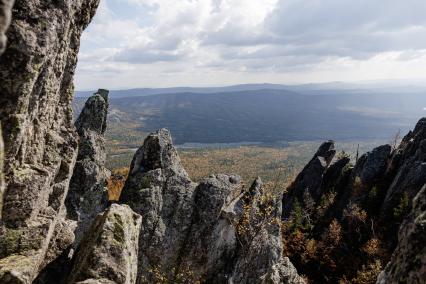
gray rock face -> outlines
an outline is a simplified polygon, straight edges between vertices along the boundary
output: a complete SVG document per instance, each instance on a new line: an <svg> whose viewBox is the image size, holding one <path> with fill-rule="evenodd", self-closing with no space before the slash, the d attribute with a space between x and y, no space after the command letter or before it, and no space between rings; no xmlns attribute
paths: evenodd
<svg viewBox="0 0 426 284"><path fill-rule="evenodd" d="M322 194L321 188L324 175L336 153L334 149L334 141L327 141L322 144L311 160L298 175L292 184L283 195L283 217L287 218L292 210L294 201L302 202L304 195L307 193L316 200L320 198Z"/></svg>
<svg viewBox="0 0 426 284"><path fill-rule="evenodd" d="M138 238L141 225L141 216L133 212L128 206L124 205L113 204L102 214L97 217L89 231L84 238L77 252L74 261L74 265L67 283L105 283L128 284L136 283L137 269Z"/></svg>
<svg viewBox="0 0 426 284"><path fill-rule="evenodd" d="M4 187L4 180L3 169L4 151L3 140L2 136L1 125L0 126L0 221L2 218L2 209L3 205Z"/></svg>
<svg viewBox="0 0 426 284"><path fill-rule="evenodd" d="M172 144L170 135L167 130L163 129L154 134L148 136L143 145L136 153L131 164L129 176L121 194L120 201L129 205L137 213L143 216L142 227L139 244L139 277L145 277L160 266L166 271L173 269L179 256L181 247L185 240L187 231L191 223L193 193L196 187L191 181L181 165L176 151Z"/></svg>
<svg viewBox="0 0 426 284"><path fill-rule="evenodd" d="M238 232L237 237L240 242L240 246L234 271L230 283L304 283L297 272L290 260L282 255L282 240L280 224L281 212L281 202L276 204L273 200L262 200L262 183L259 177L244 195L243 199L237 199L239 204L244 203L242 208L238 205L236 212L242 212L243 214L239 221Z"/></svg>
<svg viewBox="0 0 426 284"><path fill-rule="evenodd" d="M11 11L14 1L15 0L0 0L0 57L6 47L6 40L7 42L6 33L7 29L10 23L11 15Z"/></svg>
<svg viewBox="0 0 426 284"><path fill-rule="evenodd" d="M108 91L100 89L97 93L88 99L80 115L75 124L79 135L79 147L77 159L71 180L69 190L65 202L67 210L67 217L72 220L77 221L77 227L75 231L76 240L74 246L76 247L93 220L96 216L107 208L108 204L108 191L106 187L107 180L110 173L105 167L106 157L104 133L106 129L106 121L108 110Z"/></svg>
<svg viewBox="0 0 426 284"><path fill-rule="evenodd" d="M13 4L14 0L0 0L0 56L2 55L6 46L6 41L7 39L5 34L9 26L11 18L11 11ZM2 212L4 193L5 187L4 182L3 167L4 153L3 138L1 128L1 123L0 125L0 220L2 220Z"/></svg>
<svg viewBox="0 0 426 284"><path fill-rule="evenodd" d="M360 157L354 169L353 174L354 176L359 177L362 184L366 185L370 185L379 180L383 179L385 173L388 167L390 155L392 150L390 145L384 145L376 148Z"/></svg>
<svg viewBox="0 0 426 284"><path fill-rule="evenodd" d="M143 216L139 242L139 252L138 277L140 282L153 283L162 278L172 282L180 281L189 282L202 281L210 283L261 283L273 279L273 283L303 283L293 266L281 255L281 249L279 223L273 227L268 226L262 227L253 222L249 222L253 236L240 228L244 217L254 221L254 210L261 210L256 200L260 198L261 186L260 180L248 191L244 190L241 179L234 175L214 175L204 180L197 185L191 181L182 166L168 131L163 129L148 136L143 145L136 153L132 162L129 175L119 201L129 204L133 210ZM258 260L256 252L250 253L248 248L259 244L258 251L260 255ZM250 281L241 276L243 271L250 271ZM245 243L245 250L239 240Z"/></svg>
<svg viewBox="0 0 426 284"><path fill-rule="evenodd" d="M0 283L56 283L60 281L44 271L52 266L56 273L71 271L66 280L70 283L148 283L161 281L191 283L198 281L209 283L304 283L289 260L282 255L281 226L281 203L263 196L261 179L257 179L250 189L246 189L237 175L213 175L198 184L192 182L183 168L168 131L163 129L149 136L135 155L120 201L129 205L107 205L104 135L108 105L107 90L101 90L89 100L76 123L77 133L72 123L71 103L73 90L73 78L81 34L95 13L99 0L71 0L53 1L17 0L13 10L13 21L7 33L9 43L0 58L0 118L3 132L0 141L0 209L1 213L0 242ZM422 119L392 155L389 146L380 147L362 157L350 174L349 182L343 178L348 158L330 164L335 154L333 141L325 142L286 194L284 214L288 214L294 201L309 195L316 202L326 190L339 184L342 189L351 189L357 176L363 184L372 185L381 180L390 180L382 211L386 214L405 193L410 197L417 195L411 213L401 227L398 246L390 263L380 277L378 283L406 282L419 283L425 278L425 189L417 193L426 180L426 119ZM0 0L0 54L4 50L6 29L10 20L12 0ZM67 259L70 248L77 248L71 263Z"/></svg>
<svg viewBox="0 0 426 284"><path fill-rule="evenodd" d="M394 150L388 145L378 147L360 157L355 166L350 166L348 158L343 158L331 164L318 160L318 153L327 153L327 143L323 144L313 158L296 179L284 195L283 202L283 219L289 218L291 211L297 213L295 209L301 210L304 220L314 227L310 231L319 236L333 219L339 220L343 227L350 228L348 216L362 212L366 220L372 224L381 224L375 231L380 231L380 239L390 250L397 245L393 259L381 276L378 283L421 283L425 276L425 271L424 233L425 228L423 199L425 190L419 191L426 183L426 119L422 118L417 124L414 130L404 137L399 147ZM323 194L329 192L333 192L326 210L320 217L310 208L318 208L318 201L316 193ZM375 232L373 226L369 228L360 226L357 227L365 238L371 238ZM417 194L413 211L400 229L398 241L396 232L400 223L410 210L412 206L412 201ZM344 259L342 265L351 265L349 259ZM296 208L294 200L298 200L300 208ZM352 246L357 249L361 243ZM354 254L350 250L343 253ZM354 231L347 230L347 235ZM309 192L308 199L305 192Z"/></svg>
<svg viewBox="0 0 426 284"><path fill-rule="evenodd" d="M426 186L424 186L420 192L416 196L413 201L413 207L410 213L401 226L398 238L398 245L394 252L391 260L384 271L378 276L377 284L400 283L424 283L426 276L426 190Z"/></svg>
<svg viewBox="0 0 426 284"><path fill-rule="evenodd" d="M14 5L12 21L7 33L9 44L0 59L0 115L5 146L5 191L2 215L4 226L0 235L0 283L30 283L42 268L49 244L54 236L56 226L63 218L64 202L76 157L77 137L72 124L71 102L73 91L73 77L81 33L88 24L95 12L99 0L31 1L18 0Z"/></svg>
<svg viewBox="0 0 426 284"><path fill-rule="evenodd" d="M414 130L404 137L399 147L393 155L394 168L396 169L396 173L388 190L381 210L383 216L387 216L391 215L394 207L397 206L400 200L405 194L409 200L412 200L426 182L426 118L422 118L417 124Z"/></svg>

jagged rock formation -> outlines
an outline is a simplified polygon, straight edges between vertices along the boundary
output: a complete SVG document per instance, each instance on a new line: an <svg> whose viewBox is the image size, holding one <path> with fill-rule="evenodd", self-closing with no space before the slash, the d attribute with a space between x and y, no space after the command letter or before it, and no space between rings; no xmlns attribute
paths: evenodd
<svg viewBox="0 0 426 284"><path fill-rule="evenodd" d="M382 261L387 261L388 255L395 248L397 241L397 232L399 225L403 218L410 210L412 200L426 182L426 119L421 119L417 124L414 130L405 137L398 148L393 150L390 145L381 146L361 156L353 167L349 162L349 157L341 156L332 161L334 154L334 145L330 141L323 144L313 158L292 183L283 197L284 208L282 218L292 226L318 242L323 238L333 220L337 220L345 234L339 237L344 244L337 248L333 246L336 259L340 257L339 253L348 254L348 247L351 251L352 259L341 258L339 265L346 268L346 272L357 267L361 270L362 260L369 258L359 252L361 247L368 245L368 241L381 242L382 252L376 258L380 257ZM297 268L301 270L303 260L298 257L292 258ZM409 276L401 274L398 276L404 278ZM313 275L315 279L322 275ZM307 272L302 268L302 273ZM400 273L404 272L402 267Z"/></svg>
<svg viewBox="0 0 426 284"><path fill-rule="evenodd" d="M275 203L275 200L265 200L262 191L262 182L260 178L257 178L252 185L249 190L243 193L241 198L236 199L237 202L233 203L232 210L225 210L225 212L233 212L241 215L237 221L234 216L231 220L233 223L238 222L237 229L237 238L240 243L240 248L236 259L237 259L231 280L232 283L259 283L259 275L263 283L301 283L303 282L290 261L287 257L283 257L282 246L281 225L279 221L281 214L281 203Z"/></svg>
<svg viewBox="0 0 426 284"><path fill-rule="evenodd" d="M124 205L112 205L89 226L94 215L104 209L106 205L103 134L106 126L107 96L103 90L89 100L76 124L81 144L77 155L78 138L72 126L71 103L73 87L72 78L75 67L80 35L92 18L99 0L86 0L54 2L50 1L21 1L16 2L11 28L8 34L10 42L0 61L1 122L4 127L6 192L4 202L0 244L0 283L31 283L36 278L37 283L61 282L64 275L69 283L135 283L137 275L141 280L151 280L156 269L176 279L186 273L193 278L222 281L235 278L235 283L244 283L241 272L252 269L250 279L261 281L303 283L294 268L281 254L279 225L255 226L260 233L252 239L237 229L247 211L242 206L242 199L253 207L255 196L246 197L239 177L227 175L213 176L198 185L192 183L179 161L168 132L163 130L149 137L135 156L122 201L129 203L135 211L143 215L143 219ZM259 260L238 241L239 237L251 248L256 244L261 256ZM72 256L70 248L73 243L77 250L73 256L71 273L66 276L71 267L68 257ZM71 190L67 191L72 175ZM6 22L2 20L2 33ZM64 205L66 197L68 214ZM258 267L252 267L256 261Z"/></svg>
<svg viewBox="0 0 426 284"><path fill-rule="evenodd" d="M410 213L401 226L398 237L399 241L391 260L384 271L378 276L377 284L396 283L423 283L426 278L426 192L426 184L413 200L413 207Z"/></svg>
<svg viewBox="0 0 426 284"><path fill-rule="evenodd" d="M292 184L283 195L283 216L288 217L294 205L293 202L297 200L301 202L305 195L308 195L316 200L318 200L322 195L321 187L323 182L323 176L330 165L330 164L333 159L336 152L334 149L334 141L327 141L321 145L311 160L296 178Z"/></svg>
<svg viewBox="0 0 426 284"><path fill-rule="evenodd" d="M11 11L13 4L14 0L0 0L0 55L2 54L6 46L7 39L6 36L6 32L11 20Z"/></svg>
<svg viewBox="0 0 426 284"><path fill-rule="evenodd" d="M104 135L106 128L106 121L108 110L108 90L100 90L88 99L80 115L75 123L77 131L79 135L79 147L77 159L71 180L69 190L65 202L67 213L67 218L72 220L77 221L77 227L74 232L75 234L75 240L74 247L76 247L83 236L90 226L96 215L104 211L108 205L108 191L106 187L107 180L110 174L105 167L106 158L105 141Z"/></svg>
<svg viewBox="0 0 426 284"><path fill-rule="evenodd" d="M426 184L413 200L413 207L409 215L401 226L398 237L399 241L391 260L384 271L378 276L377 284L398 283L424 283L426 276L426 190Z"/></svg>
<svg viewBox="0 0 426 284"><path fill-rule="evenodd" d="M426 182L426 118L421 118L412 132L411 130L403 139L400 146L395 150L389 163L389 172L394 176L388 190L386 192L386 196L381 209L382 216L386 217L392 214L393 208L397 206L402 197L406 195L411 202L419 191L419 190Z"/></svg>
<svg viewBox="0 0 426 284"><path fill-rule="evenodd" d="M139 253L138 276L140 281L151 283L158 280L159 275L171 281L200 281L212 283L299 283L303 282L290 262L282 256L279 223L267 225L253 222L246 224L254 227L246 233L241 226L245 219L254 220L259 196L259 183L246 192L239 177L234 175L217 175L209 177L198 184L192 183L182 166L168 131L163 129L145 139L144 144L136 153L131 164L130 173L125 185L120 201L129 205L136 212L143 216L139 245ZM240 276L250 270L250 278ZM275 216L268 216L270 222Z"/></svg>
<svg viewBox="0 0 426 284"><path fill-rule="evenodd" d="M30 283L44 266L49 244L54 239L55 227L65 218L64 202L76 157L77 139L72 123L71 103L73 91L73 77L81 33L93 17L99 0L31 1L17 0L14 6L11 25L7 33L9 43L4 53L0 58L0 115L5 146L5 170L6 187L2 215L3 226L1 230L0 247L0 283ZM54 251L48 258L56 258Z"/></svg>
<svg viewBox="0 0 426 284"><path fill-rule="evenodd" d="M36 279L35 283L43 283L58 282L65 277L69 271L71 259L82 238L87 232L96 216L108 207L108 195L106 184L110 173L105 167L106 154L104 134L106 129L106 120L108 109L108 90L100 90L88 99L79 117L75 123L79 137L79 145L77 159L69 187L65 202L66 210L66 218L63 217L57 224L46 255L43 267L45 267Z"/></svg>
<svg viewBox="0 0 426 284"><path fill-rule="evenodd" d="M128 206L122 205L114 204L103 213L99 215L94 222L90 230L85 236L78 251L74 260L74 265L67 283L114 283L119 284L136 283L137 267L138 240L141 223L141 216L133 212Z"/></svg>
<svg viewBox="0 0 426 284"><path fill-rule="evenodd" d="M71 104L73 89L72 83L81 33L95 13L99 0L28 1L18 0L13 8L13 21L7 33L9 42L0 60L0 116L3 133L0 137L0 283L7 283L126 283L165 281L173 282L242 283L304 283L290 260L283 255L282 239L289 240L294 236L282 236L281 216L285 221L302 212L299 219L308 218L311 237L323 236L332 219L342 221L343 229L355 228L356 240L343 248L343 255L351 254L351 259L340 258L340 265L360 265L351 262L358 257L360 245L376 234L390 247L396 247L395 224L377 233L382 223L398 224L411 209L399 232L399 242L391 261L379 278L378 283L408 282L419 283L425 278L425 189L419 190L426 182L426 119L420 120L415 129L404 138L399 148L394 150L385 145L361 157L353 167L346 156L333 160L335 152L333 141L325 142L285 194L283 213L279 202L262 194L262 181L258 178L248 190L237 175L213 175L196 184L192 182L183 168L167 130L161 130L149 136L142 147L135 154L120 202L125 204L107 207L104 134L108 104L107 91L101 90L89 100L76 124L77 133L72 124ZM0 55L5 46L5 32L9 22L12 0L0 0ZM340 226L334 227L333 251L338 251ZM411 199L417 195L412 206Z"/></svg>
<svg viewBox="0 0 426 284"><path fill-rule="evenodd" d="M408 200L412 200L426 182L426 119L422 118L417 124L414 130L404 137L398 149L392 150L390 145L384 145L376 148L360 157L355 166L350 166L348 157L342 157L331 163L334 153L334 144L330 141L323 144L313 158L297 177L284 195L283 201L287 210L283 215L284 220L288 217L295 200L303 204L307 192L316 202L327 187L331 187L345 196L345 203L362 203L367 196L368 190L375 186L379 190L382 198L380 209L380 215L385 218L392 214L392 209L397 206L403 194L408 194ZM346 180L339 184L338 180Z"/></svg>

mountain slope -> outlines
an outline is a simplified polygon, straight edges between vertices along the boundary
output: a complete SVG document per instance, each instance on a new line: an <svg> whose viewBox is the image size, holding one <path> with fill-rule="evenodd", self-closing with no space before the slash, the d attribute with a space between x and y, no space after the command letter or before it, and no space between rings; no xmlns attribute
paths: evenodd
<svg viewBox="0 0 426 284"><path fill-rule="evenodd" d="M313 95L306 95L284 90L258 90L208 94L183 93L111 99L111 108L109 117L110 129L108 137L114 140L123 129L148 133L164 126L172 131L176 143L181 144L189 142L210 143L255 142L268 142L303 140L324 140L330 137L338 140L369 139L388 139L400 129L405 132L424 113L423 106L426 106L426 96L419 94L361 93L332 93ZM74 106L78 113L78 105L82 105L82 99L76 99Z"/></svg>

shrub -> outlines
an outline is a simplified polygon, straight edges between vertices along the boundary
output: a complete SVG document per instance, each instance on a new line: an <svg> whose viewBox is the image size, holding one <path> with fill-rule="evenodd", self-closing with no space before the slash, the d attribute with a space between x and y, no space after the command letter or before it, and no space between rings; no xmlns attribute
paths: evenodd
<svg viewBox="0 0 426 284"><path fill-rule="evenodd" d="M118 169L114 171L113 172L107 182L108 194L110 202L111 201L118 201L122 190L124 186L126 178L128 174L128 169Z"/></svg>
<svg viewBox="0 0 426 284"><path fill-rule="evenodd" d="M396 208L394 208L394 210L393 214L396 221L401 221L408 212L409 206L409 198L407 193L405 192L404 192L400 199L398 204Z"/></svg>
<svg viewBox="0 0 426 284"><path fill-rule="evenodd" d="M350 281L354 284L372 284L376 283L377 278L382 269L382 265L380 261L381 260L375 260L375 261L367 265L363 265L361 270L357 272L357 274L355 278Z"/></svg>
<svg viewBox="0 0 426 284"><path fill-rule="evenodd" d="M379 239L375 238L372 238L364 244L362 248L362 251L371 257L376 256L380 256L382 253L381 243Z"/></svg>

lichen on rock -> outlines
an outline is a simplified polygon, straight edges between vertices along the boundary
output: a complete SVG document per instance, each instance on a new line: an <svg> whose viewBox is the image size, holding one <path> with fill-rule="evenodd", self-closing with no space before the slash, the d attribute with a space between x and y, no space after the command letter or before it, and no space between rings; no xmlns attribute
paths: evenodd
<svg viewBox="0 0 426 284"><path fill-rule="evenodd" d="M5 192L3 202L2 218L3 226L0 238L13 230L22 230L23 243L33 242L31 249L25 246L18 247L12 255L5 251L0 251L0 269L3 275L20 275L21 283L30 283L43 268L49 244L54 235L56 226L65 216L63 212L64 202L75 161L77 152L77 137L72 122L71 102L73 95L73 78L81 34L95 13L99 0L33 1L17 0L14 5L11 24L7 32L8 42L7 47L0 57L0 114L4 143L4 156ZM4 30L4 9L12 2L2 0L0 7L0 32L2 37ZM31 261L31 266L20 265L11 259L22 259L21 263ZM8 280L0 278L0 282L8 284Z"/></svg>
<svg viewBox="0 0 426 284"><path fill-rule="evenodd" d="M110 173L105 166L106 158L105 141L104 134L106 130L106 122L108 110L108 90L100 90L89 98L75 123L77 131L79 135L79 145L77 159L74 169L65 203L67 210L67 218L77 222L75 233L76 240L73 247L76 247L95 217L106 209L108 205L108 192L106 185Z"/></svg>
<svg viewBox="0 0 426 284"><path fill-rule="evenodd" d="M7 41L6 32L9 26L11 18L11 11L14 1L15 0L0 0L0 57L4 50L5 50Z"/></svg>
<svg viewBox="0 0 426 284"><path fill-rule="evenodd" d="M141 223L141 216L133 212L128 206L124 205L113 204L103 213L97 217L82 241L74 259L74 264L67 283L71 284L76 283L108 283L125 284L136 283L137 269L138 239Z"/></svg>
<svg viewBox="0 0 426 284"><path fill-rule="evenodd" d="M130 173L119 202L127 204L136 212L143 216L139 242L138 279L144 283L152 283L162 279L172 282L178 281L216 283L303 283L296 270L282 255L281 239L279 221L272 226L261 227L254 223L254 213L258 210L261 187L260 179L250 190L245 189L239 176L222 174L209 176L196 185L191 181L182 166L176 150L173 145L170 133L164 129L148 136L143 145L136 153L131 164ZM254 236L240 230L239 225L245 213L252 215L249 219L257 229ZM243 238L250 248L258 247L251 253L240 243ZM249 279L241 275L250 270ZM277 204L278 213L281 204Z"/></svg>

